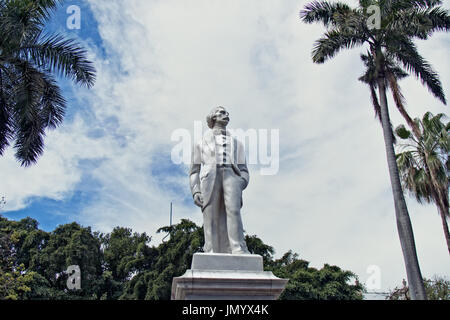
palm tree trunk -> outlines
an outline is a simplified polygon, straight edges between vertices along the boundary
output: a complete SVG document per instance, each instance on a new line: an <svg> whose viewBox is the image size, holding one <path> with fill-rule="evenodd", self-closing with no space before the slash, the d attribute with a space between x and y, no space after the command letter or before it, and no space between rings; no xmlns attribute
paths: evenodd
<svg viewBox="0 0 450 320"><path fill-rule="evenodd" d="M439 200L434 191L433 194L433 195L435 199L442 222L444 233L446 240L447 245L449 253L450 255L450 234L447 222L448 211L448 207L443 206L439 201Z"/></svg>
<svg viewBox="0 0 450 320"><path fill-rule="evenodd" d="M449 253L450 255L450 235L446 217L446 213L445 209L441 208L441 206L439 206L439 211L441 218L445 236Z"/></svg>
<svg viewBox="0 0 450 320"><path fill-rule="evenodd" d="M389 116L384 75L380 74L378 81L378 85L380 100L382 125L391 185L393 193L397 226L404 259L411 297L412 300L425 300L427 299L418 260L412 227L403 192L400 181L393 143L393 133Z"/></svg>

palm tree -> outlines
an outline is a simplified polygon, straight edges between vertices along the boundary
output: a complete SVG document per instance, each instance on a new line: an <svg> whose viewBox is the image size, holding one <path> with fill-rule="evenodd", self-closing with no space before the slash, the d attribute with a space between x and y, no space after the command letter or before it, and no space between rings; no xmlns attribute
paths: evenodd
<svg viewBox="0 0 450 320"><path fill-rule="evenodd" d="M20 162L22 166L28 166L36 162L39 156L43 153L45 130L55 128L62 123L66 106L66 102L57 83L57 76L63 76L70 79L79 84L91 87L95 80L95 70L92 63L87 58L87 52L73 40L67 39L60 34L44 34L43 30L51 15L62 0L0 0L0 155L4 153L5 149L14 141L15 155Z"/></svg>
<svg viewBox="0 0 450 320"><path fill-rule="evenodd" d="M387 53L385 59L386 87L390 89L392 94L393 99L398 110L407 122L414 130L416 129L413 121L405 109L405 99L399 86L398 81L408 76L408 75L394 59L392 56ZM361 59L366 67L366 71L358 80L368 85L370 89L372 103L374 108L375 114L381 124L381 109L376 91L378 89L376 63L373 56L369 51L367 54L362 54Z"/></svg>
<svg viewBox="0 0 450 320"><path fill-rule="evenodd" d="M426 39L436 31L448 31L450 27L450 18L446 10L441 7L442 1L436 0L359 0L359 7L351 8L346 3L323 1L314 1L306 5L300 13L300 18L307 23L321 22L327 29L324 35L315 42L312 54L313 63L322 63L333 57L342 49L349 49L359 46L366 46L370 55L369 59L373 61L372 84L371 88L372 98L376 98L378 110L383 132L389 171L394 200L397 225L412 299L427 299L419 266L411 222L402 190L394 149L394 136L389 115L386 91L389 87L395 86L390 75L390 61L395 62L394 66L402 66L403 71L414 74L430 90L432 94L446 104L445 98L438 75L429 64L419 53L416 46L413 42L415 38ZM380 22L379 27L370 25L372 11L368 12L370 6L376 6L380 11ZM378 96L374 89L378 88Z"/></svg>
<svg viewBox="0 0 450 320"><path fill-rule="evenodd" d="M449 159L450 139L449 135L450 123L444 124L440 119L445 115L439 114L435 116L431 113L427 111L422 120L415 118L415 124L421 134L417 136L400 124L396 129L396 133L399 138L408 142L401 146L407 151L397 154L397 162L400 172L401 180L405 190L407 190L416 198L419 203L427 202L428 203L434 202L436 205L441 218L449 253L450 253L450 235L447 222L449 215L449 200L448 196L449 184L449 172L450 164Z"/></svg>

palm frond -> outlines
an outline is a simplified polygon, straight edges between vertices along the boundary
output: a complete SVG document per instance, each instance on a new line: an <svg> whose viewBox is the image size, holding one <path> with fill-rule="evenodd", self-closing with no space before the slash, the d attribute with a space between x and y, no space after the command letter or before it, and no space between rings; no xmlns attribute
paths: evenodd
<svg viewBox="0 0 450 320"><path fill-rule="evenodd" d="M450 17L447 11L441 7L433 8L415 8L393 12L393 18L390 22L388 28L390 31L402 33L411 37L416 37L420 39L428 39L434 32L441 31L450 31Z"/></svg>
<svg viewBox="0 0 450 320"><path fill-rule="evenodd" d="M57 7L64 0L0 0L0 29L2 33L0 37L0 156L10 143L14 143L16 157L24 167L35 163L44 150L44 138L46 129L53 129L62 123L64 117L66 102L56 80L56 76L64 76L79 84L91 87L95 81L95 69L92 62L87 59L87 51L73 40L67 39L61 35L43 35L42 31Z"/></svg>
<svg viewBox="0 0 450 320"><path fill-rule="evenodd" d="M400 178L402 183L403 189L407 190L410 194L414 196L419 203L426 202L430 202L431 198L429 194L429 185L427 181L425 173L420 167L416 161L412 151L407 151L396 155L397 163L399 170Z"/></svg>
<svg viewBox="0 0 450 320"><path fill-rule="evenodd" d="M30 18L22 21L37 22L42 23L49 19L56 9L58 5L63 3L65 0L9 0L4 2L4 8L9 14L16 13L17 15L24 14L25 12L29 14Z"/></svg>
<svg viewBox="0 0 450 320"><path fill-rule="evenodd" d="M399 126L396 130L397 135L403 139L410 141L407 152L397 154L397 162L402 183L405 189L409 191L420 202L428 202L443 203L448 212L448 190L449 186L448 171L448 151L441 147L440 138L441 128L447 133L446 126L441 120L444 115L440 114L434 116L431 112L427 112L421 119L415 119L414 122L420 129L421 133L418 140L403 126Z"/></svg>
<svg viewBox="0 0 450 320"><path fill-rule="evenodd" d="M20 76L16 81L14 88L15 103L13 116L14 120L15 143L14 147L16 150L16 158L20 161L22 166L28 166L36 162L39 156L43 153L44 147L44 140L46 124L43 120L42 115L42 100L43 90L45 82L43 74L26 61L21 61L21 63L16 63L15 67L18 69Z"/></svg>
<svg viewBox="0 0 450 320"><path fill-rule="evenodd" d="M403 65L407 71L412 73L428 88L431 93L446 105L446 101L441 82L438 75L431 66L418 52L414 43L410 40L403 36L396 36L394 41L392 38L388 40L387 49Z"/></svg>
<svg viewBox="0 0 450 320"><path fill-rule="evenodd" d="M331 30L326 32L323 37L317 40L313 48L312 55L313 62L318 63L324 63L328 59L333 57L342 49L348 49L353 48L356 46L361 45L367 40L363 36L337 30Z"/></svg>
<svg viewBox="0 0 450 320"><path fill-rule="evenodd" d="M432 8L434 7L442 4L442 0L406 0L406 2L410 3L415 6L417 7L426 8Z"/></svg>
<svg viewBox="0 0 450 320"><path fill-rule="evenodd" d="M9 146L9 141L13 138L13 134L11 117L6 95L6 80L3 75L2 68L0 68L0 155L3 155L4 150Z"/></svg>
<svg viewBox="0 0 450 320"><path fill-rule="evenodd" d="M408 75L409 77L409 74L403 71L404 70L399 67L395 66L390 66L388 67L390 71L394 76L397 81L406 78Z"/></svg>
<svg viewBox="0 0 450 320"><path fill-rule="evenodd" d="M67 77L72 79L78 83L91 87L95 81L95 69L92 63L87 58L87 52L72 39L65 39L60 35L54 35L56 36L45 37L42 41L29 44L21 48L22 54L29 54L32 61L41 68L56 72Z"/></svg>
<svg viewBox="0 0 450 320"><path fill-rule="evenodd" d="M388 69L386 71L386 77L388 81L392 94L395 104L400 113L406 121L409 126L411 127L415 135L418 137L420 136L420 131L413 120L409 115L405 108L405 103L406 105L405 99L398 84L396 76Z"/></svg>
<svg viewBox="0 0 450 320"><path fill-rule="evenodd" d="M375 88L376 87L372 84L369 85L370 88L372 104L374 109L375 115L375 116L380 122L380 123L382 122L381 115L381 107L379 103Z"/></svg>
<svg viewBox="0 0 450 320"><path fill-rule="evenodd" d="M56 6L56 3L61 1L45 0L10 0L5 2L0 15L0 28L2 31L2 36L0 41L4 50L13 50L17 48L28 39L41 31L45 27L45 23Z"/></svg>
<svg viewBox="0 0 450 320"><path fill-rule="evenodd" d="M64 0L33 0L36 6L36 10L39 16L38 17L43 20L48 20L57 8L59 4L65 3L64 2Z"/></svg>
<svg viewBox="0 0 450 320"><path fill-rule="evenodd" d="M62 95L61 91L55 80L51 76L43 74L42 77L42 95L40 103L41 106L40 111L40 116L46 128L53 129L62 123L65 113L66 105L66 101Z"/></svg>
<svg viewBox="0 0 450 320"><path fill-rule="evenodd" d="M379 76L379 66L375 63L373 55L369 52L366 53L368 54L361 54L360 57L366 67L365 72L358 80L364 82L364 83L373 85L376 89L377 85L377 81Z"/></svg>
<svg viewBox="0 0 450 320"><path fill-rule="evenodd" d="M383 0L384 4L388 9L389 10L393 11L409 9L414 8L432 8L434 7L442 4L442 0Z"/></svg>
<svg viewBox="0 0 450 320"><path fill-rule="evenodd" d="M335 18L335 13L345 13L351 11L351 8L347 4L339 2L331 3L327 1L314 1L305 5L304 9L300 11L300 18L303 22L308 23L320 22L327 27L331 25L336 25Z"/></svg>

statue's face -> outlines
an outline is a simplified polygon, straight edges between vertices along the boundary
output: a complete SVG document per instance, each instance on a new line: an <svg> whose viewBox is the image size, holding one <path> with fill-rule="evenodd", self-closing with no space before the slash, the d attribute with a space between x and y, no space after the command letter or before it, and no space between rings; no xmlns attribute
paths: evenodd
<svg viewBox="0 0 450 320"><path fill-rule="evenodd" d="M229 113L223 108L219 108L216 112L215 115L215 119L216 123L219 123L224 125L225 126L229 123L230 119L229 117Z"/></svg>

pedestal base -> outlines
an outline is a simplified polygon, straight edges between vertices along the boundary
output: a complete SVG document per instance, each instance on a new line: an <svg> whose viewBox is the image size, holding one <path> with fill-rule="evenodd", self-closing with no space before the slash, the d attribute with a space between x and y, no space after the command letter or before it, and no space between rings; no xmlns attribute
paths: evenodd
<svg viewBox="0 0 450 320"><path fill-rule="evenodd" d="M283 291L288 280L278 278L269 271L263 271L263 262L262 257L258 255L242 254L216 254L198 253L193 256L191 269L187 270L184 275L173 279L171 300L276 300Z"/></svg>

